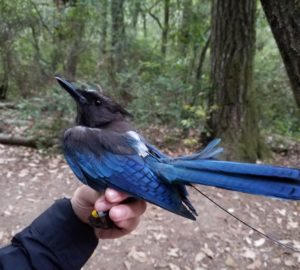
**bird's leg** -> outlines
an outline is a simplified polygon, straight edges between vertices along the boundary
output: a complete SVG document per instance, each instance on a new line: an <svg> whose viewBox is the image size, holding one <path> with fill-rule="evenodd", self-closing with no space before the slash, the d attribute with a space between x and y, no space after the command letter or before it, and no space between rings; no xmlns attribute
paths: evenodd
<svg viewBox="0 0 300 270"><path fill-rule="evenodd" d="M94 209L91 213L88 219L90 225L96 228L103 229L109 229L118 228L110 218L109 215L109 210L105 211L97 211Z"/></svg>
<svg viewBox="0 0 300 270"><path fill-rule="evenodd" d="M101 229L121 229L110 219L109 214L109 210L103 211L98 211L94 209L91 213L88 219L89 220L89 224L93 227ZM122 204L130 203L135 201L136 199L132 197L130 197L121 202L123 203Z"/></svg>

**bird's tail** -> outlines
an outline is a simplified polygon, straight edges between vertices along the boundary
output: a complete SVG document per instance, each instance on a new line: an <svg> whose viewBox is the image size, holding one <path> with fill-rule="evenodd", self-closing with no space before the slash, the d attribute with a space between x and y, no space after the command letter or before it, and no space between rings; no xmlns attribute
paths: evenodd
<svg viewBox="0 0 300 270"><path fill-rule="evenodd" d="M300 200L300 171L296 169L264 165L230 162L211 160L191 161L193 160L181 161L175 161L173 165L176 178L172 181L183 183L193 183L212 186L232 190L253 194L262 195L295 200Z"/></svg>
<svg viewBox="0 0 300 270"><path fill-rule="evenodd" d="M212 159L203 159L203 151L198 154L172 159L162 164L158 172L162 177L170 182L188 184L192 183L211 186L253 194L262 195L286 199L296 200L300 200L300 170L298 169L268 165L264 165L245 163L220 161ZM211 146L208 152L219 152ZM205 155L211 157L206 150Z"/></svg>

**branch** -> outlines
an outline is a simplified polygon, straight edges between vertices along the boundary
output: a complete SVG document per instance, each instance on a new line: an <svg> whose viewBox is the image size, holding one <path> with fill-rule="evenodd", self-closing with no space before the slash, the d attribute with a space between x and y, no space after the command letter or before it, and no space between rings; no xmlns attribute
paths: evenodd
<svg viewBox="0 0 300 270"><path fill-rule="evenodd" d="M197 68L196 75L196 80L200 80L202 75L202 70L206 54L208 48L210 43L211 36L209 33L209 37L208 37L204 46L201 52L200 57L199 63Z"/></svg>
<svg viewBox="0 0 300 270"><path fill-rule="evenodd" d="M31 0L29 0L29 1L34 8L37 13L38 16L43 26L51 36L52 34L52 33L48 26L47 25L44 21L42 16L40 12L37 7L36 3L35 3Z"/></svg>
<svg viewBox="0 0 300 270"><path fill-rule="evenodd" d="M160 2L162 1L160 0L157 1L150 7L147 9L150 11Z"/></svg>
<svg viewBox="0 0 300 270"><path fill-rule="evenodd" d="M0 134L0 143L4 144L15 145L31 147L36 148L37 146L37 145L36 141L32 138L25 138L23 137L6 134Z"/></svg>
<svg viewBox="0 0 300 270"><path fill-rule="evenodd" d="M196 73L195 75L193 88L192 95L192 100L191 104L194 105L196 102L198 96L198 92L201 85L201 81L203 65L205 60L207 50L208 50L211 38L211 37L210 33L201 51L200 56L199 62L196 69Z"/></svg>
<svg viewBox="0 0 300 270"><path fill-rule="evenodd" d="M16 109L17 108L16 104L12 103L7 103L9 102L5 103L0 103L0 109Z"/></svg>
<svg viewBox="0 0 300 270"><path fill-rule="evenodd" d="M151 11L152 10L148 10L149 15L156 21L162 31L164 28L161 23L159 19L159 18L156 17Z"/></svg>

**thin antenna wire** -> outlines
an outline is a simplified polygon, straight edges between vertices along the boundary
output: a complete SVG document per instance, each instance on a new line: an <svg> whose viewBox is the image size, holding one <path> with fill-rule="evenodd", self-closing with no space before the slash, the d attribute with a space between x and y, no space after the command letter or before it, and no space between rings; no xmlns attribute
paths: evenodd
<svg viewBox="0 0 300 270"><path fill-rule="evenodd" d="M211 202L228 214L235 219L243 224L257 233L270 240L278 245L289 249L295 252L300 253L300 250L293 247L289 245L282 243L278 240L266 234L265 234L247 223L231 213L222 206L208 196L196 187L197 186L191 185L192 187Z"/></svg>

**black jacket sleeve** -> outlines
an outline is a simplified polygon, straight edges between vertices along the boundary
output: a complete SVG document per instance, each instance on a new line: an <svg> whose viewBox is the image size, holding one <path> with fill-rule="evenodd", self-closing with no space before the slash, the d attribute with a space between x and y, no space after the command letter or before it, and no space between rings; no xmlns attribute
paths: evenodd
<svg viewBox="0 0 300 270"><path fill-rule="evenodd" d="M18 269L27 270L55 270L53 269L73 270L80 269L92 254L98 243L92 227L80 221L73 212L70 200L66 199L62 199L57 201L48 209L37 218L32 224L13 237L11 245L0 249L0 270L7 270Z"/></svg>

